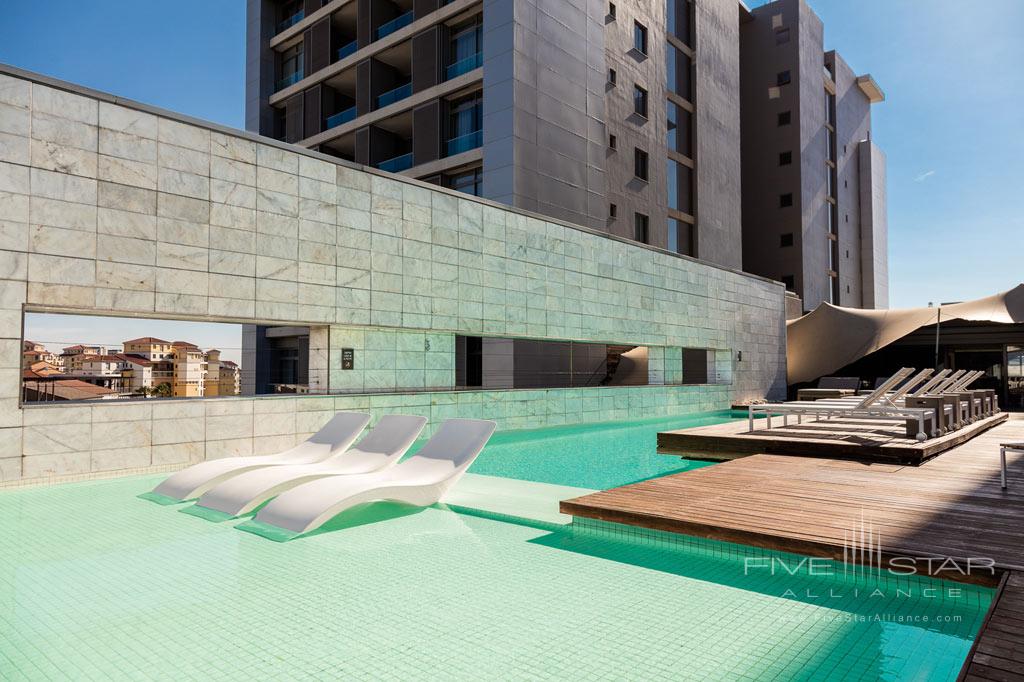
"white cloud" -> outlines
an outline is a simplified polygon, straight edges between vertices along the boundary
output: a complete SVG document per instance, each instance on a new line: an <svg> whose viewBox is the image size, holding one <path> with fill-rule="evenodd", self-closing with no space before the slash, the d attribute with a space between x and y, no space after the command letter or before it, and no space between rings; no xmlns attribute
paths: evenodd
<svg viewBox="0 0 1024 682"><path fill-rule="evenodd" d="M929 170L920 174L914 178L914 181L919 183L923 182L932 176L936 174L936 170Z"/></svg>

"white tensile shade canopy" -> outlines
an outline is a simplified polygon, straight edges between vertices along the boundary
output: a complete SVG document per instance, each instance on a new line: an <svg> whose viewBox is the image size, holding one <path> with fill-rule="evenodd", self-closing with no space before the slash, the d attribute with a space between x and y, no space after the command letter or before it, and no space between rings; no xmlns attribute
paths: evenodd
<svg viewBox="0 0 1024 682"><path fill-rule="evenodd" d="M787 380L789 384L808 382L829 374L869 354L894 342L920 328L937 322L939 308L931 307L885 310L869 310L841 307L823 303L810 313L787 323ZM941 322L952 320L983 321L997 323L1024 323L1024 283L1008 291L972 301L941 306Z"/></svg>

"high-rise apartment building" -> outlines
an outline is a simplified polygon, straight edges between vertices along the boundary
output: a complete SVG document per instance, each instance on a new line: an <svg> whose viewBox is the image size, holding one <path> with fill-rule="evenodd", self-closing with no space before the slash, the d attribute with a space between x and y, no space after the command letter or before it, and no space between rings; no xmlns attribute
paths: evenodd
<svg viewBox="0 0 1024 682"><path fill-rule="evenodd" d="M247 128L353 161L436 183L556 218L735 268L741 265L738 5L735 0L660 0L656 2L580 0L310 0L302 1L248 0Z"/></svg>
<svg viewBox="0 0 1024 682"><path fill-rule="evenodd" d="M822 51L823 25L803 0L778 0L751 11L735 0L327 0L249 0L247 124L251 130L363 164L410 176L704 260L781 280L803 297L806 309L822 301L867 307L887 304L884 156L870 141L870 105L883 96L870 76L856 76L836 53Z"/></svg>
<svg viewBox="0 0 1024 682"><path fill-rule="evenodd" d="M852 307L885 308L888 304L885 156L871 140L871 106L885 97L870 75L856 75L836 51L823 51L823 24L804 0L776 0L741 14L740 34L743 185L743 268L750 272L779 280L802 297L805 311L825 302Z"/></svg>

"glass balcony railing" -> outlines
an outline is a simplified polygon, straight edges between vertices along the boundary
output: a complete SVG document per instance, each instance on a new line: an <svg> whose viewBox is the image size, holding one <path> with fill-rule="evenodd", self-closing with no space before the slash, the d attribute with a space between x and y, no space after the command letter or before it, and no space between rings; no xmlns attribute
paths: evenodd
<svg viewBox="0 0 1024 682"><path fill-rule="evenodd" d="M397 156L377 164L377 168L388 172L397 173L412 167L413 163L413 153L408 153L403 155Z"/></svg>
<svg viewBox="0 0 1024 682"><path fill-rule="evenodd" d="M412 84L410 82L382 94L377 97L377 108L381 108L408 97L412 94Z"/></svg>
<svg viewBox="0 0 1024 682"><path fill-rule="evenodd" d="M357 51L358 47L357 41L354 40L349 43L339 48L336 53L336 59L341 60L353 54Z"/></svg>
<svg viewBox="0 0 1024 682"><path fill-rule="evenodd" d="M376 39L380 39L412 23L414 16L413 10L410 10L396 18L381 25L376 29L375 34Z"/></svg>
<svg viewBox="0 0 1024 682"><path fill-rule="evenodd" d="M290 86L300 81L304 76L301 70L282 78L277 81L275 90L278 91Z"/></svg>
<svg viewBox="0 0 1024 682"><path fill-rule="evenodd" d="M482 65L482 53L479 52L474 55L457 61L445 68L445 80L451 80L463 74L478 68Z"/></svg>
<svg viewBox="0 0 1024 682"><path fill-rule="evenodd" d="M447 156L451 156L477 148L482 146L482 131L478 130L448 140L447 145Z"/></svg>
<svg viewBox="0 0 1024 682"><path fill-rule="evenodd" d="M326 121L326 129L330 129L350 121L356 118L357 111L355 106L352 106L327 118Z"/></svg>
<svg viewBox="0 0 1024 682"><path fill-rule="evenodd" d="M304 10L300 10L291 16L278 23L275 33L279 33L301 21L304 17Z"/></svg>

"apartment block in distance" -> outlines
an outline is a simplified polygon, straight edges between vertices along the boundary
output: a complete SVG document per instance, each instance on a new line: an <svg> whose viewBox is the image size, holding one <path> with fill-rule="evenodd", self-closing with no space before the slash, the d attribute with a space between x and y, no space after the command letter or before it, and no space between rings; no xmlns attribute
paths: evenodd
<svg viewBox="0 0 1024 682"><path fill-rule="evenodd" d="M743 194L743 266L746 271L779 280L802 298L804 310L811 310L822 302L851 307L886 308L888 303L885 155L871 139L871 105L882 101L885 95L870 75L857 75L838 53L823 49L823 24L804 0L778 0L741 13L740 27Z"/></svg>
<svg viewBox="0 0 1024 682"><path fill-rule="evenodd" d="M619 0L248 0L247 127L252 131L371 167L394 172L735 269L741 267L739 64L739 6L735 0Z"/></svg>

